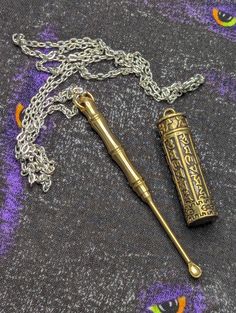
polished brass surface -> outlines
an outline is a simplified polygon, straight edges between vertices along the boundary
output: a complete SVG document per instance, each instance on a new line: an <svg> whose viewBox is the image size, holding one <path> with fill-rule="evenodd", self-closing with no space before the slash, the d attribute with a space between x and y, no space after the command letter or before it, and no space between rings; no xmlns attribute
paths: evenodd
<svg viewBox="0 0 236 313"><path fill-rule="evenodd" d="M171 171L174 182L178 191L179 197L184 209L185 218L188 226L193 226L205 223L216 219L217 213L212 203L211 197L205 181L199 159L197 155L190 130L186 118L182 113L178 113L173 109L166 109L158 124L167 161Z"/></svg>
<svg viewBox="0 0 236 313"><path fill-rule="evenodd" d="M93 129L97 132L102 139L109 153L123 171L129 182L134 191L138 194L144 202L148 204L173 243L185 262L188 266L188 270L192 277L197 278L201 276L202 272L199 266L193 263L188 255L172 231L157 207L153 200L150 192L147 186L142 177L129 159L124 149L121 144L117 138L112 132L109 127L104 117L98 110L95 104L95 101L93 97L90 93L87 92L77 97L75 96L73 100L74 104L79 107L80 111L86 116Z"/></svg>

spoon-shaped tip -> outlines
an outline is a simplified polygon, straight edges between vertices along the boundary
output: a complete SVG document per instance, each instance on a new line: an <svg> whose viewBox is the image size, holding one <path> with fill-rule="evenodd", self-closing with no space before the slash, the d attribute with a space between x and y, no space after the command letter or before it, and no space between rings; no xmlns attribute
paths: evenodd
<svg viewBox="0 0 236 313"><path fill-rule="evenodd" d="M188 264L188 267L190 275L194 278L198 278L202 275L202 271L200 267L194 263L190 261Z"/></svg>

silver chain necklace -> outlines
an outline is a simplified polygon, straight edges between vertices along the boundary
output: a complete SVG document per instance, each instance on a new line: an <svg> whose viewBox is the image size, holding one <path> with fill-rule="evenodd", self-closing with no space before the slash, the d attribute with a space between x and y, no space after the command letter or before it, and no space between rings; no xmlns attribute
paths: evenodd
<svg viewBox="0 0 236 313"><path fill-rule="evenodd" d="M135 74L139 79L139 84L144 90L146 94L152 96L157 102L165 100L169 103L174 102L178 97L187 92L197 89L204 81L204 76L197 74L183 83L177 82L167 87L159 87L153 79L150 64L139 52L127 53L121 50L115 51L108 46L100 39L91 39L87 37L80 39L74 38L64 41L52 42L50 41L42 42L26 40L24 34L14 34L12 38L14 43L20 47L23 53L40 59L36 63L37 70L51 74L35 96L33 96L28 107L24 111L24 115L21 131L17 137L17 143L15 149L15 155L21 164L21 176L28 176L28 180L31 185L35 182L42 185L43 191L47 192L51 185L51 176L55 169L55 161L49 160L43 147L35 143L46 117L56 111L60 111L69 119L78 114L78 109L73 105L70 109L64 104L73 98L75 94L83 93L83 89L73 84L53 97L49 94L56 89L60 84L66 81L69 77L78 72L84 79L88 79L102 80L123 75ZM89 64L97 63L104 60L109 61L113 60L115 68L105 73L92 74L88 69ZM47 62L56 62L60 65L54 67L47 66ZM45 48L51 50L47 53L44 53L36 48Z"/></svg>

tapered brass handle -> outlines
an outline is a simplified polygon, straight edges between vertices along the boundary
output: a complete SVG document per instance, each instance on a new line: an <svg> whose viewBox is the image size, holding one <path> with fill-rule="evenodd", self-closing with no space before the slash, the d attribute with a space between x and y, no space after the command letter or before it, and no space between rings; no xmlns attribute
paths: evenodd
<svg viewBox="0 0 236 313"><path fill-rule="evenodd" d="M77 97L75 96L73 100L74 104L78 106L80 110L87 118L89 122L92 127L99 135L102 139L109 153L123 171L129 182L134 191L141 197L143 201L147 203L159 221L162 226L165 230L178 251L188 266L189 271L192 276L196 278L200 277L202 273L200 267L193 263L179 242L162 215L153 200L150 192L147 186L142 177L129 159L125 151L120 142L117 138L112 132L109 127L106 120L102 114L97 108L93 97L90 93L86 92L81 95Z"/></svg>
<svg viewBox="0 0 236 313"><path fill-rule="evenodd" d="M111 156L116 162L122 170L126 176L131 186L134 190L145 202L148 197L150 197L150 193L142 177L138 172L126 154L125 151L120 142L110 129L102 113L98 111L93 98L88 92L75 101L81 111L87 118L89 122L92 127L99 135L102 139L108 151Z"/></svg>

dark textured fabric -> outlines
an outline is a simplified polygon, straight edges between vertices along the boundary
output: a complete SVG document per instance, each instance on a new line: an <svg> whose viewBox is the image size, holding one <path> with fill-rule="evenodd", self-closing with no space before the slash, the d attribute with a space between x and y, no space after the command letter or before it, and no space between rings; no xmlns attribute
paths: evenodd
<svg viewBox="0 0 236 313"><path fill-rule="evenodd" d="M234 312L235 306L235 156L235 89L236 85L235 66L235 28L227 29L215 24L211 16L212 2L196 1L107 1L103 0L85 1L9 1L1 1L0 89L1 93L0 182L1 226L0 313L77 312L147 312L147 305L152 293L166 293L166 301L177 295L176 286L191 300L191 295L204 304L195 305L189 304L188 312ZM71 80L77 82L96 96L99 107L108 119L112 128L122 141L131 158L147 181L161 210L192 257L203 268L203 277L195 282L188 275L186 267L148 207L133 193L120 170L109 157L99 137L92 131L85 118L79 116L68 122L61 114L54 114L47 123L48 128L40 138L50 157L56 159L57 165L51 190L45 195L37 185L30 188L26 178L20 178L19 164L14 159L15 137L18 131L14 121L15 105L21 101L26 105L45 79L34 70L34 60L22 54L20 50L12 44L11 35L16 32L21 32L31 39L50 38L66 40L72 37L82 37L101 38L113 48L133 52L137 50L150 61L155 81L163 87L178 80L183 81L198 72L206 75L206 82L201 88L178 99L174 104L176 110L186 112L214 200L220 217L214 224L189 230L185 224L180 204L163 153L155 122L168 104L157 102L145 95L134 76L122 77L102 82L82 80L78 75ZM234 1L225 1L233 11ZM199 290L198 296L194 296L195 290Z"/></svg>

